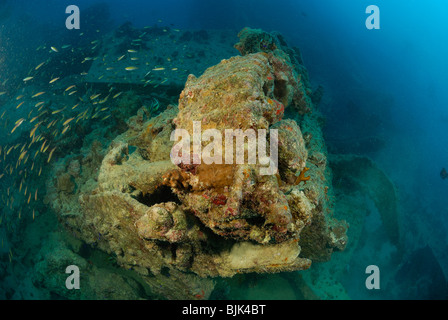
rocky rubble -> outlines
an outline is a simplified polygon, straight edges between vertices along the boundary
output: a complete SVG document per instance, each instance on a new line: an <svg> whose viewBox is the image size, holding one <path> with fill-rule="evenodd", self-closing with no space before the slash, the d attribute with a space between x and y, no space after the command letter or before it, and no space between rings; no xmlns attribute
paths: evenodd
<svg viewBox="0 0 448 320"><path fill-rule="evenodd" d="M333 250L343 250L347 241L344 224L331 218L332 204L327 194L331 187L330 172L326 165L325 147L318 119L312 116L313 107L304 69L286 50L279 38L260 31L246 28L240 34L240 43L236 45L242 55L233 57L207 69L200 77L190 75L180 96L178 106L171 105L157 117L145 121L142 111L128 120L129 130L114 139L107 148L91 148L86 155L61 159L49 184L47 199L65 225L81 239L116 257L117 263L124 268L136 270L157 295L170 299L208 298L214 286L213 277L230 277L238 273L290 271L308 269L314 259L321 261L328 260ZM233 160L237 159L238 145L248 155L244 162L218 163L204 163L194 149L184 156L193 160L189 163L172 163L173 147L177 142L171 139L174 129L181 129L190 136L203 136L197 147L212 152L216 160L225 154L203 137L209 129L217 130L223 138L227 129L265 133L266 143L264 157L261 148L256 149L257 161L249 161L250 142L228 144ZM274 156L271 146L278 144L277 165L271 175L261 171ZM284 119L285 108L292 108L303 120ZM279 136L266 134L275 129Z"/></svg>

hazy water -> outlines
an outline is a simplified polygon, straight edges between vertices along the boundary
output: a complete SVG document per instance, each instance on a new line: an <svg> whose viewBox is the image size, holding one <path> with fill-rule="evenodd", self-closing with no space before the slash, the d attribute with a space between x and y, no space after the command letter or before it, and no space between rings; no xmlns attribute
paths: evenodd
<svg viewBox="0 0 448 320"><path fill-rule="evenodd" d="M429 245L433 250L447 277L448 273L447 239L448 223L448 180L441 180L439 173L443 167L448 168L448 90L448 32L444 15L448 8L448 3L442 0L426 1L374 1L381 11L381 29L368 31L365 26L366 8L372 2L351 0L335 1L330 0L308 1L304 0L186 1L108 1L98 19L90 24L86 33L98 31L97 35L91 34L90 39L100 36L127 21L131 21L135 27L158 24L178 28L239 30L246 26L283 33L290 45L299 47L314 87L323 85L325 93L320 109L327 118L325 133L329 144L344 141L349 145L354 137L381 137L382 145L358 152L373 158L395 184L399 193L401 221L424 221L412 224L412 231L408 230L409 224L402 224L402 232L407 252ZM26 63L36 58L36 47L57 43L74 40L64 24L66 18L65 9L72 1L7 1L0 1L0 81L10 80L2 91L7 91L13 99L23 83L21 80L31 66ZM6 110L11 117L8 127L2 127L2 135L8 143L10 125L21 117L20 110ZM84 0L76 2L82 12L97 2ZM0 192L5 197L12 180L2 179ZM354 298L369 298L363 291L352 293ZM9 256L5 246L2 257L7 260ZM353 277L366 277L362 274ZM6 228L4 222L0 228Z"/></svg>

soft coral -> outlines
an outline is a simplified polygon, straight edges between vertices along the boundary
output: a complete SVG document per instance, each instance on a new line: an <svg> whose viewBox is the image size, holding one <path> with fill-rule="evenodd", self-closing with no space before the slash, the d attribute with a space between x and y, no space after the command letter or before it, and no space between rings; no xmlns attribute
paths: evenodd
<svg viewBox="0 0 448 320"><path fill-rule="evenodd" d="M302 171L301 171L294 184L297 185L301 182L303 181L305 185L307 181L310 180L310 176L306 177L305 178L305 174L309 169L308 167L304 167Z"/></svg>

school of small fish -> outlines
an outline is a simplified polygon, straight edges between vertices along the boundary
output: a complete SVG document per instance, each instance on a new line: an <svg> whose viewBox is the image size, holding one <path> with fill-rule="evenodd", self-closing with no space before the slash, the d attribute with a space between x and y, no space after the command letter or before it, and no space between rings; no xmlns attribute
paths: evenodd
<svg viewBox="0 0 448 320"><path fill-rule="evenodd" d="M91 126L93 122L103 121L108 126L113 109L117 104L118 98L127 90L113 83L110 78L123 78L127 82L129 76L132 82L141 81L143 87L151 85L154 89L172 79L186 80L187 70L174 65L172 57L165 57L165 63L151 61L149 52L145 52L143 43L151 40L151 45L157 45L159 38L149 38L149 26L144 28L137 38L132 40L132 47L112 57L107 54L97 55L103 40L90 41L91 48L77 48L70 44L41 45L36 50L42 60L30 67L28 72L19 78L20 85L7 87L9 78L0 83L0 109L8 102L15 102L11 109L0 111L0 125L8 137L5 141L0 141L0 186L2 186L0 220L0 227L5 226L9 230L15 228L14 215L20 220L26 216L34 220L39 211L32 202L40 202L45 194L45 190L39 190L38 182L44 180L43 175L48 174L51 168L49 164L66 155L61 143L73 136L68 132L78 130L83 126ZM85 67L75 80L70 80L60 69L53 67L66 52L83 52L82 57L76 63ZM94 81L90 78L88 65L99 64L103 71ZM159 102L154 97L149 106L153 111L159 109ZM107 83L107 91L101 85L96 89L91 83ZM8 256L11 262L14 257L11 250ZM180 29L170 29L177 33ZM188 51L184 45L183 50ZM164 32L169 32L165 27Z"/></svg>

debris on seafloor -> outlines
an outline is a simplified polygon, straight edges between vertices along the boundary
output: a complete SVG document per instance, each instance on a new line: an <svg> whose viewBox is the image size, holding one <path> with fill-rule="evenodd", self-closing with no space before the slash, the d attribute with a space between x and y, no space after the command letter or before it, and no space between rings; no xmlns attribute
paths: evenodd
<svg viewBox="0 0 448 320"><path fill-rule="evenodd" d="M208 299L214 287L213 277L231 277L239 273L269 273L308 269L313 261L327 261L334 250L343 250L347 242L344 223L332 218L332 203L327 194L331 186L330 171L326 164L325 146L318 119L311 115L312 105L306 71L278 36L246 28L239 33L240 41L236 46L242 55L233 57L207 69L200 77L190 75L180 96L178 106L171 105L158 116L145 121L142 111L128 120L128 130L114 139L106 150L94 144L85 147L87 154L69 155L59 161L54 170L54 178L49 181L47 199L67 227L82 240L116 256L117 263L124 268L135 270L157 296L170 299ZM208 129L218 130L224 136L225 129L265 132L276 128L278 135L278 174L262 174L260 170L267 167L260 161L252 162L173 164L171 159L174 142L170 138L174 129L182 129L192 137L195 133L195 123L199 123L201 136ZM292 119L284 119L285 108L291 108L300 117L306 117L302 126ZM297 172L307 173L306 184L297 184ZM232 142L231 156L238 158ZM242 144L244 153L249 153L248 144ZM266 149L275 141L271 138ZM202 142L203 150L209 145Z"/></svg>

